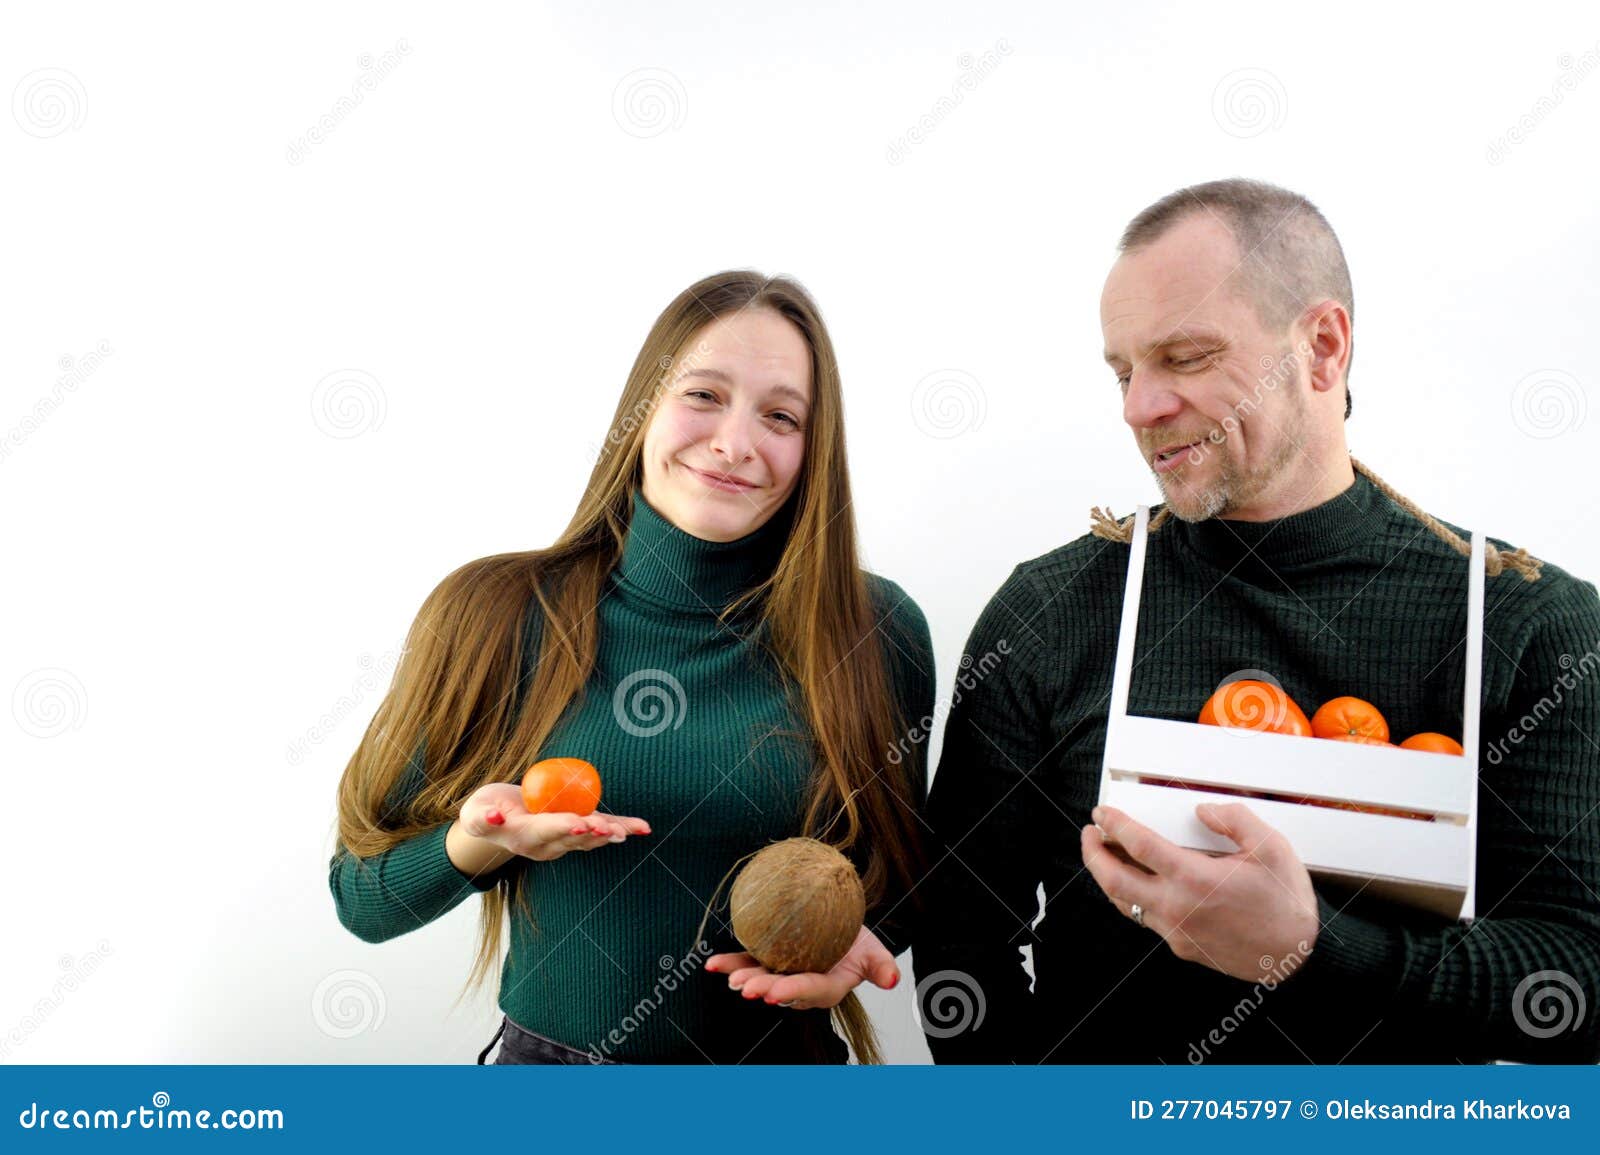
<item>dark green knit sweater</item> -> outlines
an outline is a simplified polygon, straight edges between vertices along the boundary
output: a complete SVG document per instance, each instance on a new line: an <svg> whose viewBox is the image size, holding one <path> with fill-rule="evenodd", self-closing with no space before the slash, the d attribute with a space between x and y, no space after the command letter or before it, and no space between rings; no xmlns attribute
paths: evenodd
<svg viewBox="0 0 1600 1155"><path fill-rule="evenodd" d="M961 971L983 991L984 1015L978 1028L929 1037L938 1062L1467 1062L1493 1060L1595 1062L1600 1055L1600 610L1594 586L1547 563L1535 583L1508 569L1486 581L1476 923L1470 929L1362 896L1352 900L1318 884L1321 931L1308 963L1273 991L1176 958L1159 937L1117 912L1082 866L1078 833L1096 802L1129 547L1087 536L1017 567L981 616L967 646L975 666L1004 639L1011 652L953 706L928 805L938 859L912 958L919 983L940 970ZM1270 523L1169 521L1150 535L1129 712L1191 722L1219 681L1239 669L1269 670L1306 710L1346 693L1378 704L1398 737L1429 730L1461 736L1468 562L1358 474L1354 486L1324 504ZM1551 1033L1561 991L1575 1003L1574 985L1588 1008L1581 1021ZM1032 943L1036 980L1031 989L1018 948ZM1033 930L1040 884L1046 896L1043 918Z"/></svg>
<svg viewBox="0 0 1600 1155"><path fill-rule="evenodd" d="M514 915L497 1002L514 1023L568 1045L623 1062L812 1062L818 1043L832 1061L845 1061L846 1047L830 1030L827 1010L796 1011L741 998L720 974L705 973L695 934L714 889L735 861L771 841L799 834L814 763L805 723L764 644L765 633L754 614L721 625L715 612L772 571L791 526L792 504L748 537L729 543L710 543L679 530L636 494L625 550L598 606L600 650L584 695L568 711L539 756L581 756L601 769L604 812L645 817L653 833L545 863L516 858L500 870L526 870L537 929ZM496 876L468 879L448 859L444 824L365 862L338 852L331 863L330 884L342 923L367 941L381 941L417 928L495 883ZM903 713L911 723L932 711L933 663L928 626L918 606L894 582L867 574L880 625L870 639L884 649ZM892 893L867 919L896 954L908 946L901 926L910 905ZM740 949L726 926L726 886L704 935L715 951ZM927 786L921 746L907 747L919 804ZM529 612L526 651L533 662L541 630L540 615ZM410 790L421 784L415 761Z"/></svg>

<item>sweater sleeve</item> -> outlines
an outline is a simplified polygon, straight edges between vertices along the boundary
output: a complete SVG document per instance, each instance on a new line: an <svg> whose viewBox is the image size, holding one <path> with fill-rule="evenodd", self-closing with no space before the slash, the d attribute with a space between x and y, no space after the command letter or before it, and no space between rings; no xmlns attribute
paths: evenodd
<svg viewBox="0 0 1600 1155"><path fill-rule="evenodd" d="M379 854L362 860L339 845L329 864L329 883L340 923L362 940L375 943L391 939L438 919L470 895L491 889L516 859L480 876L468 876L458 869L446 853L446 835L452 823L447 820ZM385 802L386 814L402 808L420 791L425 781L422 767L426 744L422 744L408 763L406 773Z"/></svg>
<svg viewBox="0 0 1600 1155"><path fill-rule="evenodd" d="M341 924L367 942L382 942L437 920L470 895L492 889L509 870L520 868L524 861L514 856L495 870L476 876L465 875L448 857L445 840L452 822L447 820L379 854L361 860L339 844L329 864L329 884ZM520 713L532 683L543 633L543 620L537 599L531 597L523 618L519 675L513 691L513 714ZM406 806L425 786L425 736L408 762L405 772L384 802L385 817Z"/></svg>
<svg viewBox="0 0 1600 1155"><path fill-rule="evenodd" d="M1032 940L1048 836L1039 828L1036 774L1050 749L1048 705L1039 687L1042 655L1038 633L1018 626L1043 610L1045 603L1019 566L983 611L970 636L954 685L939 766L930 792L928 815L933 830L925 916L912 953L920 1015L933 1057L937 1063L1029 1062L1036 1053L1034 999L1020 948Z"/></svg>
<svg viewBox="0 0 1600 1155"><path fill-rule="evenodd" d="M1514 673L1508 700L1482 713L1475 922L1432 929L1353 915L1319 896L1321 929L1309 959L1280 989L1283 1014L1314 1019L1333 1000L1373 1006L1375 1018L1391 1005L1437 1042L1437 1061L1507 1059L1522 1062L1596 1063L1600 1057L1600 913L1600 602L1591 583L1568 579L1537 610L1508 657Z"/></svg>
<svg viewBox="0 0 1600 1155"><path fill-rule="evenodd" d="M924 805L927 794L927 744L934 711L935 671L930 629L922 610L897 583L876 577L880 628L894 696L908 729L892 757L898 757L910 780L914 810L912 825L925 831ZM895 956L910 948L921 897L891 878L884 898L866 914L866 924Z"/></svg>

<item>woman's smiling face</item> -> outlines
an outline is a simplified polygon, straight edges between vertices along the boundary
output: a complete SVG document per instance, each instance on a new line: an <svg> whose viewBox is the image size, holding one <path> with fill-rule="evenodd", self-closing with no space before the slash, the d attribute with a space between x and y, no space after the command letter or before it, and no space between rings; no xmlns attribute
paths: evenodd
<svg viewBox="0 0 1600 1155"><path fill-rule="evenodd" d="M655 510L685 532L708 541L731 541L749 534L769 520L793 492L801 470L812 395L811 355L805 338L795 325L772 309L757 307L716 319L695 333L677 359L646 429L642 450L643 496Z"/></svg>

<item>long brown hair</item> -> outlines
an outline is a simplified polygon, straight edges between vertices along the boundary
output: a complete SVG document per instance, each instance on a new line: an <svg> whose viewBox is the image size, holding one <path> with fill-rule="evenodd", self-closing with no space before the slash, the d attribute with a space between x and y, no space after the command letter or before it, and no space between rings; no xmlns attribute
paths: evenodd
<svg viewBox="0 0 1600 1155"><path fill-rule="evenodd" d="M590 675L599 639L595 611L609 573L618 564L641 471L641 448L649 416L691 340L709 322L746 309L769 308L796 325L811 350L813 389L805 450L795 491L792 530L773 573L726 612L755 607L768 627L769 650L788 676L809 727L816 769L804 812L804 833L825 838L860 862L870 910L893 884L911 892L924 864L914 792L905 763L889 755L908 723L894 698L882 644L866 644L879 623L859 563L843 432L840 375L830 337L809 294L794 280L731 270L705 278L682 292L658 317L639 351L583 496L567 528L549 548L482 557L451 572L427 597L411 628L392 684L346 768L338 790L339 839L354 855L370 857L458 815L463 801L484 783L519 780ZM483 895L480 942L463 995L480 985L499 956L503 921L512 902L531 917L524 871L513 869ZM853 994L834 1016L860 1062L878 1061L870 1023ZM397 815L386 814L384 805L425 736L424 786ZM519 688L525 616L534 598L543 617L542 638L530 685Z"/></svg>

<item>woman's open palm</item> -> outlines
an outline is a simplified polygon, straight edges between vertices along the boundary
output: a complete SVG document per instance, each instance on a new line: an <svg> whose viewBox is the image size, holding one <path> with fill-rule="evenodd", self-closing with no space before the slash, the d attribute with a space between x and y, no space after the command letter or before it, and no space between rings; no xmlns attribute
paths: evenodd
<svg viewBox="0 0 1600 1155"><path fill-rule="evenodd" d="M610 844L624 842L628 836L650 834L649 824L641 818L608 815L600 812L582 816L569 813L530 813L524 803L521 787L514 783L490 783L479 788L463 804L460 817L461 826L468 834L489 840L514 853L538 861L551 861L573 850L592 850Z"/></svg>

